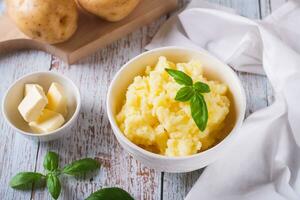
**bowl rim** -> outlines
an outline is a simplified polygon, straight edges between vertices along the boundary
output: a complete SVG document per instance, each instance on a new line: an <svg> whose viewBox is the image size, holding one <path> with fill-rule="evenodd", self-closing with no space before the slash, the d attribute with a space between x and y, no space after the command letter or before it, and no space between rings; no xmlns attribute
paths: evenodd
<svg viewBox="0 0 300 200"><path fill-rule="evenodd" d="M2 115L4 116L5 120L9 125L12 128L19 133L20 133L27 136L39 137L46 136L58 133L59 132L64 129L65 129L71 125L78 115L80 110L81 104L81 96L78 88L73 81L69 78L63 75L56 72L48 71L40 71L38 72L32 72L24 75L19 78L12 83L8 88L4 94L4 95L2 99L2 106L1 104L2 110ZM19 82L25 78L29 76L35 75L39 75L37 74L50 75L58 76L61 79L63 79L70 83L74 89L74 91L76 98L76 108L73 114L68 121L67 121L59 128L53 131L45 133L37 133L29 132L22 130L18 128L8 119L7 114L5 107L5 103L7 99L7 96L11 89Z"/></svg>
<svg viewBox="0 0 300 200"><path fill-rule="evenodd" d="M245 91L240 80L236 74L231 67L214 56L205 51L185 47L175 46L167 46L153 49L142 53L131 59L122 66L114 76L112 80L108 89L106 100L107 114L115 136L118 140L120 139L124 142L130 147L138 151L138 152L151 158L159 159L166 160L164 159L171 160L184 160L193 158L207 155L211 152L218 148L222 145L226 145L230 140L232 141L236 135L237 130L241 127L245 117L246 107L246 96ZM223 64L228 70L232 75L240 90L241 98L241 107L238 118L233 128L229 133L224 139L214 146L202 152L197 153L192 155L185 156L171 157L164 155L157 154L146 150L140 147L129 140L122 132L119 127L117 123L110 107L112 101L111 96L113 86L117 84L117 79L122 72L138 59L146 55L161 51L165 51L166 50L181 50L193 52L199 54L203 54L209 57L209 59L213 59Z"/></svg>

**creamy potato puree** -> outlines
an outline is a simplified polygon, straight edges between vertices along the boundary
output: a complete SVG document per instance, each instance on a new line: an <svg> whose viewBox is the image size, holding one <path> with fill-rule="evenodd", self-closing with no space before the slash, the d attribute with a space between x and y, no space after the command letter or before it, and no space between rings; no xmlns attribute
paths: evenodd
<svg viewBox="0 0 300 200"><path fill-rule="evenodd" d="M160 57L157 64L153 67L147 66L144 76L136 76L133 82L128 88L126 95L126 99L122 108L116 117L118 123L121 130L127 138L137 145L152 152L168 156L185 156L195 154L198 152L203 151L215 145L226 136L221 131L224 124L224 120L229 112L230 102L227 96L228 89L226 85L215 81L208 81L203 75L203 69L199 61L193 60L187 63L173 63L169 61L164 57ZM205 131L200 131L192 118L190 108L189 102L179 102L175 100L176 93L182 86L175 82L173 78L165 71L165 67L182 71L189 75L193 80L193 82L200 81L209 85L211 92L203 94L208 108L208 122Z"/></svg>

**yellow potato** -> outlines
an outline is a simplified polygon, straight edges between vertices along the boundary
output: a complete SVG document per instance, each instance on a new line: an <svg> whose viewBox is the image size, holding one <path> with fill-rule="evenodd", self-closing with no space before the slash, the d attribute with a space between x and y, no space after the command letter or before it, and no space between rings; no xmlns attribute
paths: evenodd
<svg viewBox="0 0 300 200"><path fill-rule="evenodd" d="M118 21L124 18L129 15L138 4L141 0L77 0L78 4L85 10L102 18L108 21Z"/></svg>
<svg viewBox="0 0 300 200"><path fill-rule="evenodd" d="M43 41L51 44L65 41L71 37L77 29L77 25L78 13L76 4L74 0L6 0L9 15L15 23L20 30L25 34L31 38Z"/></svg>

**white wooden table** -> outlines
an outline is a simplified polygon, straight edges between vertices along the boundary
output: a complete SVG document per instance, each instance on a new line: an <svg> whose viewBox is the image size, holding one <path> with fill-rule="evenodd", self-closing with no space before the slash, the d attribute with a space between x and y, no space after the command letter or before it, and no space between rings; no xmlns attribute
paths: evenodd
<svg viewBox="0 0 300 200"><path fill-rule="evenodd" d="M131 157L120 147L111 130L105 108L105 99L108 86L116 71L128 60L144 51L144 46L148 43L159 28L167 20L170 15L166 15L147 26L145 26L115 42L76 64L69 66L55 57L43 52L28 50L0 55L0 95L1 101L5 91L11 83L19 77L27 73L37 71L55 71L65 75L72 79L80 89L82 97L82 108L77 125L73 130L72 136L47 143L38 143L27 140L17 134L6 124L1 115L0 122L1 131L0 138L0 198L9 200L34 199L51 199L47 192L42 190L22 192L11 189L8 184L11 177L20 171L43 171L42 164L45 153L50 150L57 152L61 157L61 164L69 163L70 161L84 157L94 157L102 162L102 168L97 176L89 180L62 179L63 190L60 199L82 199L92 192L106 186L118 186L124 188L137 199L174 200L183 199L200 175L202 170L187 173L175 174L159 172L148 168ZM247 115L258 109L268 106L272 101L272 89L266 77L244 73L238 73L247 93ZM234 8L242 15L252 18L262 18L276 8L283 0L210 0L210 1ZM180 0L180 7L184 6L188 1ZM0 6L3 10L3 2L0 0Z"/></svg>

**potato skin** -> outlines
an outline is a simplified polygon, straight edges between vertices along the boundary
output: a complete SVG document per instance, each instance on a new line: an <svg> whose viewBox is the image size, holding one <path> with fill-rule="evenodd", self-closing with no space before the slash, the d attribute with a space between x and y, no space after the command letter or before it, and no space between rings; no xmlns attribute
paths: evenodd
<svg viewBox="0 0 300 200"><path fill-rule="evenodd" d="M76 4L74 0L6 0L7 7L9 16L10 16L20 30L29 37L35 39L43 41L51 44L58 43L65 41L73 35L77 28L78 11Z"/></svg>
<svg viewBox="0 0 300 200"><path fill-rule="evenodd" d="M121 20L130 14L138 4L141 0L77 0L77 2L83 9L108 21L112 21L112 22Z"/></svg>

